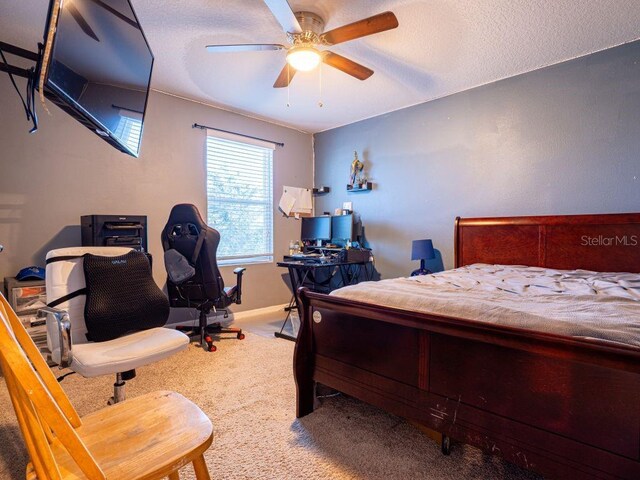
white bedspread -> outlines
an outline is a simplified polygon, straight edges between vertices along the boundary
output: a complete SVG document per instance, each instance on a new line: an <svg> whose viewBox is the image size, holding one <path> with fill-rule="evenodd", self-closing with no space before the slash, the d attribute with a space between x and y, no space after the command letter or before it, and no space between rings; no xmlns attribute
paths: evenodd
<svg viewBox="0 0 640 480"><path fill-rule="evenodd" d="M476 264L431 275L361 283L335 290L332 295L364 302L426 313L449 316L575 337L594 338L614 343L640 347L640 275L628 273L604 273L581 270L567 271L533 267Z"/></svg>

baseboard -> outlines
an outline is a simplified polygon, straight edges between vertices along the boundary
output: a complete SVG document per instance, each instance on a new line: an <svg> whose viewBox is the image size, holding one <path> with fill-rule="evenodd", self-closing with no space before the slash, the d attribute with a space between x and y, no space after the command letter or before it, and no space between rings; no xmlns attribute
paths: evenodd
<svg viewBox="0 0 640 480"><path fill-rule="evenodd" d="M228 316L234 320L242 320L256 316L269 314L274 313L282 312L288 304L279 304L281 305L276 305L243 311L229 314Z"/></svg>
<svg viewBox="0 0 640 480"><path fill-rule="evenodd" d="M271 314L275 314L283 311L288 304L281 304L266 307L243 311L234 313L229 310L228 318L224 319L222 314L214 315L213 312L209 315L209 321L215 320L224 324L228 324L235 321L244 320L256 316ZM166 325L168 327L174 327L180 324L198 324L197 311L194 309L172 309L172 315Z"/></svg>

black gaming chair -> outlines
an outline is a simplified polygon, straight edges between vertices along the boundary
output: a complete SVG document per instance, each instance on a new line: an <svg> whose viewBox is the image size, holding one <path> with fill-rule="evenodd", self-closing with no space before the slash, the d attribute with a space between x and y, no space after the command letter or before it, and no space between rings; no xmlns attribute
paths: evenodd
<svg viewBox="0 0 640 480"><path fill-rule="evenodd" d="M242 277L245 268L237 268L233 271L237 277L236 286L225 288L223 280L217 265L216 253L220 240L220 235L218 231L208 226L201 217L196 207L190 204L180 204L173 207L161 237L164 251L174 248L187 259L195 269L195 276L177 286L167 277L168 294L171 307L180 308L196 308L199 312L199 326L180 326L176 328L190 336L199 336L201 345L208 351L217 350L210 335L214 333L235 333L238 339L243 339L244 335L240 328L223 328L218 322L207 326L207 315L212 311L224 310L224 318L228 318L227 307L233 303L240 304Z"/></svg>

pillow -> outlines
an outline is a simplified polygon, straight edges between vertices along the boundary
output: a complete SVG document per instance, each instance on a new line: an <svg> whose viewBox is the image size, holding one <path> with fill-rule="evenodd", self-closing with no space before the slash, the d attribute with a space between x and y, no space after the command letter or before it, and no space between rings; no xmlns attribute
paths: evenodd
<svg viewBox="0 0 640 480"><path fill-rule="evenodd" d="M102 256L85 254L83 264L86 286L85 323L88 331L87 338L91 341L98 342L110 340L132 332L163 326L167 321L170 309L168 300L153 279L149 261L144 253L135 251L119 256Z"/></svg>
<svg viewBox="0 0 640 480"><path fill-rule="evenodd" d="M193 277L196 272L195 268L191 265L185 256L180 253L175 249L167 249L164 254L165 269L171 282L176 285L178 285Z"/></svg>

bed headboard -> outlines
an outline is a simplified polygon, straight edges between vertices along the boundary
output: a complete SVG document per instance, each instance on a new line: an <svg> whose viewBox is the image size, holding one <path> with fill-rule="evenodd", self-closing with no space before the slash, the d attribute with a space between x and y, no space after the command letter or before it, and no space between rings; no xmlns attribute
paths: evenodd
<svg viewBox="0 0 640 480"><path fill-rule="evenodd" d="M640 273L640 213L618 214L476 218L455 218L455 267L478 263L513 264L563 269L585 269L597 271L615 271Z"/></svg>

